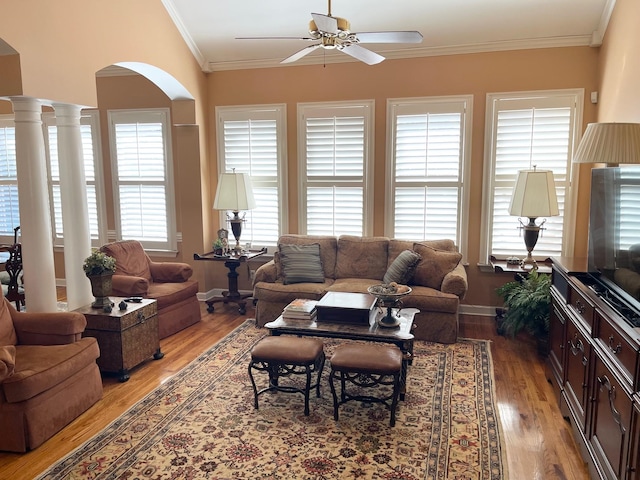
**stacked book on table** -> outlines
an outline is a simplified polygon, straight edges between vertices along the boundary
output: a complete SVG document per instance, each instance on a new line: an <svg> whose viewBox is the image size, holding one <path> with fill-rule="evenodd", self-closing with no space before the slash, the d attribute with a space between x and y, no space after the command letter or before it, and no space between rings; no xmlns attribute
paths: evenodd
<svg viewBox="0 0 640 480"><path fill-rule="evenodd" d="M281 316L286 320L307 320L311 321L316 319L317 313L316 304L317 306L318 301L309 299L295 299L285 307Z"/></svg>

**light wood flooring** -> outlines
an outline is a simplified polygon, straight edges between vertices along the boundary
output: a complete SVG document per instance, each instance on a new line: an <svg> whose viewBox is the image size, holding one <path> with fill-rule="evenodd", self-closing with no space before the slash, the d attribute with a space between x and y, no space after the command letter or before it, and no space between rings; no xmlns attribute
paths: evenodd
<svg viewBox="0 0 640 480"><path fill-rule="evenodd" d="M589 477L573 439L569 424L562 418L552 390L545 377L543 359L536 353L534 345L526 339L509 339L496 335L493 319L486 317L462 317L460 323L462 337L491 340L497 403L503 430L509 476L504 477L514 480L566 479L585 480ZM231 305L216 304L216 311L209 315L203 303L201 322L160 342L165 357L157 362L151 359L132 371L130 380L122 384L112 377L105 377L103 398L95 406L37 449L26 454L0 453L0 479L15 480L32 479L53 463L92 437L135 403L202 353L253 314L253 310L248 308L246 316L239 316L236 308Z"/></svg>

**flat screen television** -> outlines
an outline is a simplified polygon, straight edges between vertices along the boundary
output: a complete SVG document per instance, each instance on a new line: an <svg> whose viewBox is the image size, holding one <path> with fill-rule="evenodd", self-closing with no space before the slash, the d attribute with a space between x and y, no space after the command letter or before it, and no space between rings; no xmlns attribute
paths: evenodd
<svg viewBox="0 0 640 480"><path fill-rule="evenodd" d="M632 310L631 316L637 317L640 312L640 165L627 165L629 166L598 168L592 169L592 178L590 210L588 263L589 273L599 281L604 289L618 297Z"/></svg>

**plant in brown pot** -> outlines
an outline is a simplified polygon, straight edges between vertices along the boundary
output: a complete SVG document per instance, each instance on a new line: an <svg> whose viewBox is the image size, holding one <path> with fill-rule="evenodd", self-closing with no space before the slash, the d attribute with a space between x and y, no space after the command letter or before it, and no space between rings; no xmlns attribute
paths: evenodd
<svg viewBox="0 0 640 480"><path fill-rule="evenodd" d="M506 311L502 320L502 327L505 333L513 337L523 330L531 334L536 340L539 353L546 354L548 349L549 319L550 319L551 297L550 293L551 279L550 275L538 273L537 269L533 269L526 275L518 274L518 279L505 284L497 289L497 293L503 298Z"/></svg>
<svg viewBox="0 0 640 480"><path fill-rule="evenodd" d="M98 250L94 250L89 257L84 260L83 267L84 272L91 282L91 287L95 300L92 304L93 308L110 308L114 305L109 296L112 290L112 277L116 269L116 260L113 258Z"/></svg>

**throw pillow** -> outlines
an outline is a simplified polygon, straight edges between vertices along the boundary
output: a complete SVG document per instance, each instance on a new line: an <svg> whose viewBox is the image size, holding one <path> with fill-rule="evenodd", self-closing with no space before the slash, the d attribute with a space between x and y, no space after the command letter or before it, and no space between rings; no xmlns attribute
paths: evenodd
<svg viewBox="0 0 640 480"><path fill-rule="evenodd" d="M383 281L386 284L393 282L400 284L407 284L412 278L421 256L412 250L404 250L399 254L388 268L384 276Z"/></svg>
<svg viewBox="0 0 640 480"><path fill-rule="evenodd" d="M7 346L0 346L0 382L14 373L15 365L15 360L16 350L14 346L11 345Z"/></svg>
<svg viewBox="0 0 640 480"><path fill-rule="evenodd" d="M414 243L414 251L422 257L414 271L413 284L422 285L436 289L440 289L445 276L457 266L462 257L461 253L448 251L440 250L422 244Z"/></svg>
<svg viewBox="0 0 640 480"><path fill-rule="evenodd" d="M297 245L281 244L279 247L279 254L284 280L284 284L305 283L323 283L325 279L320 256L320 244Z"/></svg>

